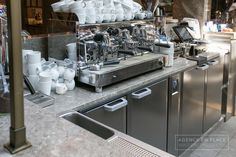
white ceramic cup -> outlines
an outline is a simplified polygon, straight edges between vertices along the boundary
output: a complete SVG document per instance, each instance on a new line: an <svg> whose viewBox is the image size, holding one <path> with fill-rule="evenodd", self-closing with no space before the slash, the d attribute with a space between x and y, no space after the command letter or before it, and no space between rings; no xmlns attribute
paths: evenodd
<svg viewBox="0 0 236 157"><path fill-rule="evenodd" d="M56 85L56 93L60 95L62 95L66 93L68 89L67 90L67 86L63 83L60 83Z"/></svg>
<svg viewBox="0 0 236 157"><path fill-rule="evenodd" d="M86 19L86 23L91 24L97 23L96 22L96 13L92 14L87 14Z"/></svg>
<svg viewBox="0 0 236 157"><path fill-rule="evenodd" d="M42 92L42 93L50 96L51 92L52 80L51 80L47 82L43 82L39 81L38 86L38 91Z"/></svg>
<svg viewBox="0 0 236 157"><path fill-rule="evenodd" d="M41 64L42 63L37 63L33 64L27 64L26 68L27 66L27 74L30 75L36 75L41 72L42 69Z"/></svg>
<svg viewBox="0 0 236 157"><path fill-rule="evenodd" d="M151 12L147 12L146 14L146 18L151 19L153 17L153 13Z"/></svg>
<svg viewBox="0 0 236 157"><path fill-rule="evenodd" d="M115 22L116 20L116 14L111 14L111 22Z"/></svg>
<svg viewBox="0 0 236 157"><path fill-rule="evenodd" d="M65 82L64 78L60 77L59 76L58 83L64 83Z"/></svg>
<svg viewBox="0 0 236 157"><path fill-rule="evenodd" d="M142 12L138 13L135 15L136 18L141 20L145 18L146 16L146 14Z"/></svg>
<svg viewBox="0 0 236 157"><path fill-rule="evenodd" d="M96 13L96 9L93 7L86 7L86 15L95 15Z"/></svg>
<svg viewBox="0 0 236 157"><path fill-rule="evenodd" d="M74 80L68 81L66 79L65 84L67 87L69 91L70 89L70 91L74 89L75 87L75 81Z"/></svg>
<svg viewBox="0 0 236 157"><path fill-rule="evenodd" d="M63 77L64 76L65 68L64 66L58 66L57 71L58 69L59 75L59 77Z"/></svg>
<svg viewBox="0 0 236 157"><path fill-rule="evenodd" d="M64 79L69 81L74 80L75 74L75 70L69 68L65 70L64 75Z"/></svg>
<svg viewBox="0 0 236 157"><path fill-rule="evenodd" d="M124 14L117 14L116 17L116 21L118 21L119 22L124 20Z"/></svg>
<svg viewBox="0 0 236 157"><path fill-rule="evenodd" d="M109 6L113 4L114 4L114 0L103 0L104 7L105 6Z"/></svg>
<svg viewBox="0 0 236 157"><path fill-rule="evenodd" d="M33 50L29 50L23 49L22 52L22 61L26 63L27 63L27 55L30 54L34 53L34 51Z"/></svg>
<svg viewBox="0 0 236 157"><path fill-rule="evenodd" d="M31 53L27 54L27 63L30 64L41 63L41 52L39 51L34 51Z"/></svg>
<svg viewBox="0 0 236 157"><path fill-rule="evenodd" d="M71 11L69 12L76 13L79 15L81 14L86 15L86 9L84 8L74 8L69 10Z"/></svg>
<svg viewBox="0 0 236 157"><path fill-rule="evenodd" d="M57 81L52 80L54 81L52 81L51 90L55 91L56 89L56 87L59 82Z"/></svg>
<svg viewBox="0 0 236 157"><path fill-rule="evenodd" d="M39 81L42 82L48 82L52 80L52 77L50 72L46 71L42 72L39 74Z"/></svg>
<svg viewBox="0 0 236 157"><path fill-rule="evenodd" d="M85 14L81 14L77 12L74 14L76 14L79 20L79 24L81 24L81 25L86 23L86 14L84 13Z"/></svg>
<svg viewBox="0 0 236 157"><path fill-rule="evenodd" d="M37 75L30 75L29 74L28 79L33 87L35 91L36 90L37 90L38 85L39 81L39 76Z"/></svg>
<svg viewBox="0 0 236 157"><path fill-rule="evenodd" d="M98 9L99 8L103 7L104 3L103 4L103 0L97 0L95 1L95 5Z"/></svg>
<svg viewBox="0 0 236 157"><path fill-rule="evenodd" d="M102 23L103 21L103 14L97 14L96 19L97 24L98 23Z"/></svg>
<svg viewBox="0 0 236 157"><path fill-rule="evenodd" d="M103 9L105 8L102 7L100 8L96 8L95 10L96 14L103 14Z"/></svg>
<svg viewBox="0 0 236 157"><path fill-rule="evenodd" d="M58 69L57 71L57 67L56 69L51 69L50 71L52 80L57 81L60 75Z"/></svg>
<svg viewBox="0 0 236 157"><path fill-rule="evenodd" d="M65 3L67 4L64 4L60 6L61 10L61 11L66 13L70 11L69 6L69 4Z"/></svg>
<svg viewBox="0 0 236 157"><path fill-rule="evenodd" d="M77 61L77 47L76 43L71 43L66 45L68 56L69 59L73 61Z"/></svg>
<svg viewBox="0 0 236 157"><path fill-rule="evenodd" d="M67 51L69 53L76 53L76 47L77 47L76 43L70 43L66 45Z"/></svg>
<svg viewBox="0 0 236 157"><path fill-rule="evenodd" d="M56 63L53 63L49 64L50 69L54 69L57 70L57 66L58 67Z"/></svg>
<svg viewBox="0 0 236 157"><path fill-rule="evenodd" d="M79 12L83 10L85 11L86 5L87 4L83 1L75 1L75 2L70 4L69 7L70 11L72 12L77 10Z"/></svg>
<svg viewBox="0 0 236 157"><path fill-rule="evenodd" d="M104 14L103 21L107 23L109 23L111 20L111 14Z"/></svg>
<svg viewBox="0 0 236 157"><path fill-rule="evenodd" d="M27 74L27 55L34 52L32 51L34 50L24 50L23 48L22 53L22 59L23 69L23 73L26 74Z"/></svg>

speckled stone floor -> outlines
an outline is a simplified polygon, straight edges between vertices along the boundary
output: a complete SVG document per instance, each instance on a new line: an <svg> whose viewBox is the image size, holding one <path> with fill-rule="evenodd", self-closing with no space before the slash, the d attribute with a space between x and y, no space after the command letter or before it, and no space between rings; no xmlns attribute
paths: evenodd
<svg viewBox="0 0 236 157"><path fill-rule="evenodd" d="M211 143L211 148L213 149L209 149L209 144L208 145L205 143L203 142L198 148L200 149L197 149L190 154L189 157L236 157L236 117L233 117L227 122L223 124L209 135L216 135L228 137L228 141L224 143L216 142Z"/></svg>

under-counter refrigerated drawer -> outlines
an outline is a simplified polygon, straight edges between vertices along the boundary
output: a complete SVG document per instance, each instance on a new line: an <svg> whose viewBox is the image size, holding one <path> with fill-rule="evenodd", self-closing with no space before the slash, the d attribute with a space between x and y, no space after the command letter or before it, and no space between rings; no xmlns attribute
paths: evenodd
<svg viewBox="0 0 236 157"><path fill-rule="evenodd" d="M180 152L180 154L183 152L196 141L194 140L198 138L202 135L203 125L204 110L205 88L205 76L206 72L209 67L208 65L203 65L196 68L194 68L188 71L184 72L183 78L182 93L181 107L180 126L180 137L184 137L183 138L188 140L189 142L178 143L178 148Z"/></svg>
<svg viewBox="0 0 236 157"><path fill-rule="evenodd" d="M207 71L207 80L206 99L206 104L204 122L204 132L205 132L213 126L219 120L221 116L222 100L223 79L223 61L219 58L217 58L208 62L209 68Z"/></svg>
<svg viewBox="0 0 236 157"><path fill-rule="evenodd" d="M155 84L137 91L128 95L128 99L129 105L128 104L127 130L127 134L131 136L149 144L165 151L166 151L167 139L167 104L168 86L168 82L166 79Z"/></svg>
<svg viewBox="0 0 236 157"><path fill-rule="evenodd" d="M121 98L105 104L99 107L86 112L83 114L95 120L113 128L124 133L126 133L126 107L128 104L126 98Z"/></svg>

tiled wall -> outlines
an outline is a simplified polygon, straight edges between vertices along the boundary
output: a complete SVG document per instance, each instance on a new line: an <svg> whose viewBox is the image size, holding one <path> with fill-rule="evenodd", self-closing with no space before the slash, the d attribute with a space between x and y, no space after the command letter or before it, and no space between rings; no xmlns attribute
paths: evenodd
<svg viewBox="0 0 236 157"><path fill-rule="evenodd" d="M64 59L66 56L66 45L69 43L76 42L76 35L74 34L66 34L61 35L54 34L56 35L50 35L46 37L37 37L23 41L23 49L31 49L35 51L39 51L42 52L42 57L46 58L48 57L52 57L58 59Z"/></svg>
<svg viewBox="0 0 236 157"><path fill-rule="evenodd" d="M48 51L49 57L52 57L58 59L64 59L66 56L66 45L70 43L76 42L76 36L75 34L72 34L68 35L57 35L48 37Z"/></svg>
<svg viewBox="0 0 236 157"><path fill-rule="evenodd" d="M35 38L34 38L23 41L23 49L28 49L36 51L40 51L42 53L42 57L45 57L43 58L47 57L48 49L48 44L47 37L37 37Z"/></svg>

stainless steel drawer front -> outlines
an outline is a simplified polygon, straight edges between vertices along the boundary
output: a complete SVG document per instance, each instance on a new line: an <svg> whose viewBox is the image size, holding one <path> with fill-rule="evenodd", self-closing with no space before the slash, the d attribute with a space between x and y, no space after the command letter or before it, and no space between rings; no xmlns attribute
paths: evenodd
<svg viewBox="0 0 236 157"><path fill-rule="evenodd" d="M209 129L217 122L218 122L221 116L222 99L223 79L223 61L219 61L221 60L218 58L208 62L209 68L207 71L207 78L206 97L205 117L204 120L204 132L205 132Z"/></svg>
<svg viewBox="0 0 236 157"><path fill-rule="evenodd" d="M113 128L124 133L126 133L126 107L128 104L127 100L125 98L121 98L103 105L99 107L89 111L83 114L95 120Z"/></svg>
<svg viewBox="0 0 236 157"><path fill-rule="evenodd" d="M129 105L128 104L127 131L128 135L138 139L151 145L166 151L167 129L167 93L168 83L167 79L157 83L153 85L143 89L137 91L128 95L128 99ZM143 95L139 97L135 95Z"/></svg>

